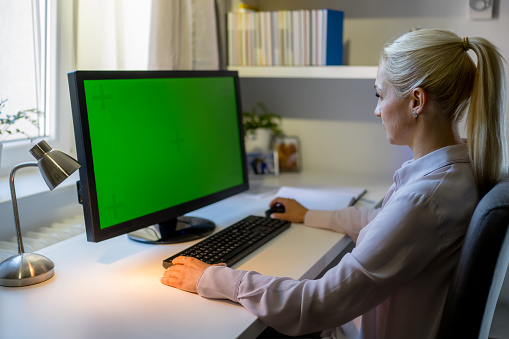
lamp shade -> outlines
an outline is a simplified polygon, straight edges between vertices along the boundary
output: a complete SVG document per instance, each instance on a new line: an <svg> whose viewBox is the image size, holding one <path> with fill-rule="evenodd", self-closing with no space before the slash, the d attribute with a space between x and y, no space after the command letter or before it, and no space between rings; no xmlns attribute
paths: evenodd
<svg viewBox="0 0 509 339"><path fill-rule="evenodd" d="M79 163L71 157L64 153L57 150L54 150L43 140L31 147L30 152L37 160L39 169L44 179L50 190L54 189L74 172L82 166Z"/></svg>

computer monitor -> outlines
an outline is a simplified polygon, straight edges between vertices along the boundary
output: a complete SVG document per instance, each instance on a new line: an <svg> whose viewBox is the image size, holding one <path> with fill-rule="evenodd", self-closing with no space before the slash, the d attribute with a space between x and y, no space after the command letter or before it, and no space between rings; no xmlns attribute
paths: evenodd
<svg viewBox="0 0 509 339"><path fill-rule="evenodd" d="M82 164L78 185L78 197L83 206L88 241L97 242L128 233L131 239L151 243L172 243L193 240L210 234L215 226L212 221L194 217L187 217L183 215L248 189L248 183L238 74L231 71L72 71L68 76L78 161Z"/></svg>

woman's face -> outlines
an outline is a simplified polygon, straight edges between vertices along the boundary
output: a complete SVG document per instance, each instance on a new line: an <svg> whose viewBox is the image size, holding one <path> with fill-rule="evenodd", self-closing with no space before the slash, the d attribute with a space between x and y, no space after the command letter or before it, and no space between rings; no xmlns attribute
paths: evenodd
<svg viewBox="0 0 509 339"><path fill-rule="evenodd" d="M382 119L382 123L386 131L389 142L395 145L411 145L413 135L415 128L415 119L412 114L412 98L400 99L397 97L394 88L386 81L384 69L381 65L378 70L375 85L376 95L378 99L377 105L375 109L374 114Z"/></svg>

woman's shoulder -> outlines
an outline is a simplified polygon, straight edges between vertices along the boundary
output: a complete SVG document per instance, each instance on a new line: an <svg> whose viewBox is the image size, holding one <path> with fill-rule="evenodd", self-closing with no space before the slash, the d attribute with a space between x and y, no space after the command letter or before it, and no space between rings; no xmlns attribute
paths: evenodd
<svg viewBox="0 0 509 339"><path fill-rule="evenodd" d="M461 144L442 148L427 155L402 168L398 172L400 194L420 194L432 198L451 191L460 192L471 195L477 191L476 182L465 144Z"/></svg>

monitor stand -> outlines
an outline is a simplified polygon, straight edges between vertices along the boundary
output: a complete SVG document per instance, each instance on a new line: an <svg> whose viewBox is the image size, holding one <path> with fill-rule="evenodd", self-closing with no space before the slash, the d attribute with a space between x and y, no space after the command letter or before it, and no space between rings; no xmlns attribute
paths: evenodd
<svg viewBox="0 0 509 339"><path fill-rule="evenodd" d="M200 239L212 233L215 228L215 224L209 220L197 217L186 217L182 216L177 218L141 229L128 234L129 239L143 243L156 244L171 244L185 242Z"/></svg>

